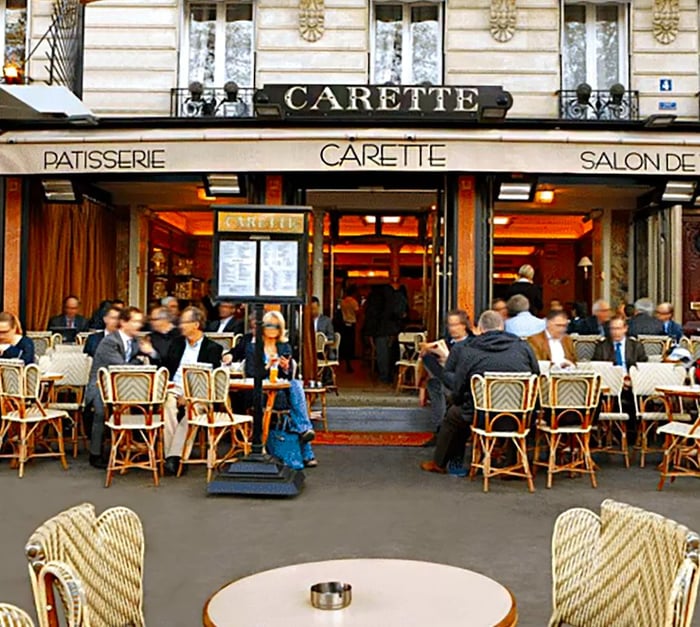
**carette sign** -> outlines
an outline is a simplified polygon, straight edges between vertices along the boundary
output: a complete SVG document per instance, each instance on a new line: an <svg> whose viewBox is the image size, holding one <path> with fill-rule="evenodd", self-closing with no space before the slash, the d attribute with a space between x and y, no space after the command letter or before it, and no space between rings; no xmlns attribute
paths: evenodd
<svg viewBox="0 0 700 627"><path fill-rule="evenodd" d="M280 106L284 117L342 117L368 117L377 116L384 119L394 117L402 118L411 117L439 118L448 117L476 118L484 106L508 109L512 103L512 97L499 86L382 85L325 85L321 84L305 85L282 85L274 84L265 86L261 92L269 102Z"/></svg>

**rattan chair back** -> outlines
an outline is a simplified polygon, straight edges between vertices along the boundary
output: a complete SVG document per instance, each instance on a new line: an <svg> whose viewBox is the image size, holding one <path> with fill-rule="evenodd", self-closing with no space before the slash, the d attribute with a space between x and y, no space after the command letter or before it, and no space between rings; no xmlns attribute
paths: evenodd
<svg viewBox="0 0 700 627"><path fill-rule="evenodd" d="M5 603L0 603L0 627L35 627L31 617L22 609L13 605Z"/></svg>
<svg viewBox="0 0 700 627"><path fill-rule="evenodd" d="M92 358L87 354L80 352L53 352L46 363L47 370L51 372L60 373L62 377L59 383L60 386L83 387L87 386L89 382L89 377L92 364Z"/></svg>
<svg viewBox="0 0 700 627"><path fill-rule="evenodd" d="M580 370L564 372L551 372L547 376L541 375L539 379L539 398L542 407L549 416L549 423L552 428L557 429L562 418L566 416L569 423L572 419L584 429L590 426L593 414L599 403L602 382L600 374L593 371Z"/></svg>
<svg viewBox="0 0 700 627"><path fill-rule="evenodd" d="M325 359L326 352L326 347L328 340L325 334L321 332L316 332L315 336L315 340L316 350L317 354L323 355Z"/></svg>
<svg viewBox="0 0 700 627"><path fill-rule="evenodd" d="M224 351L228 351L232 349L235 345L235 340L236 334L232 333L204 332L206 333L204 335L221 346L223 347Z"/></svg>
<svg viewBox="0 0 700 627"><path fill-rule="evenodd" d="M666 385L680 385L684 383L687 374L684 365L677 363L645 363L641 362L629 369L629 374L631 379L633 392L636 398L655 395L657 386Z"/></svg>
<svg viewBox="0 0 700 627"><path fill-rule="evenodd" d="M562 513L555 523L552 543L553 609L550 626L577 625L584 627L607 627L611 625L634 625L638 627L688 627L691 622L697 588L697 555L699 538L684 526L656 514L623 503L607 500L602 504L600 517L587 509L575 508Z"/></svg>
<svg viewBox="0 0 700 627"><path fill-rule="evenodd" d="M140 627L144 626L142 580L143 576L144 542L143 529L138 516L129 508L115 507L107 510L97 517L93 505L85 503L65 511L47 521L34 532L27 543L25 550L29 563L29 572L38 614L46 600L46 589L40 586L40 574L44 566L55 561L65 563L83 586L91 627L111 627L129 625Z"/></svg>
<svg viewBox="0 0 700 627"><path fill-rule="evenodd" d="M601 342L604 338L598 335L571 335L572 338L576 355L577 362L585 361L589 361L593 359L594 354L597 344Z"/></svg>
<svg viewBox="0 0 700 627"><path fill-rule="evenodd" d="M60 624L69 627L87 627L91 625L84 586L75 572L68 564L58 561L50 561L42 567L37 578L39 598L44 602L41 608L37 609L40 627L53 627ZM56 599L57 595L63 605L63 621L59 617Z"/></svg>
<svg viewBox="0 0 700 627"><path fill-rule="evenodd" d="M39 405L38 401L41 391L41 373L39 367L35 364L26 365L20 360L0 360L0 404L2 404L2 412L25 408L30 402Z"/></svg>
<svg viewBox="0 0 700 627"><path fill-rule="evenodd" d="M53 333L49 331L28 331L24 334L33 341L35 350L35 356L38 358L44 355L56 346L62 343L62 336L57 333Z"/></svg>
<svg viewBox="0 0 700 627"><path fill-rule="evenodd" d="M98 385L102 391L107 390L108 396L103 396L103 400L111 405L113 422L116 426L120 425L122 415L127 414L133 417L139 414L143 416L144 424L151 426L154 415L160 413L162 405L166 399L169 374L166 368L155 369L151 367L144 368L133 366L126 368L108 368L106 373L98 373ZM105 384L105 376L109 380L109 384Z"/></svg>
<svg viewBox="0 0 700 627"><path fill-rule="evenodd" d="M484 416L484 427L487 432L491 432L498 423L515 421L517 425L516 432L523 433L529 427L537 396L537 375L526 373L487 373L483 375L474 375L471 380L471 387L475 410Z"/></svg>
<svg viewBox="0 0 700 627"><path fill-rule="evenodd" d="M653 362L660 361L669 349L671 345L671 338L666 335L639 335L637 338L638 342L642 345L649 360Z"/></svg>
<svg viewBox="0 0 700 627"><path fill-rule="evenodd" d="M623 367L617 366L610 362L604 361L592 361L585 364L591 370L601 375L602 386L607 389L607 394L614 396L619 397L624 387L625 372Z"/></svg>

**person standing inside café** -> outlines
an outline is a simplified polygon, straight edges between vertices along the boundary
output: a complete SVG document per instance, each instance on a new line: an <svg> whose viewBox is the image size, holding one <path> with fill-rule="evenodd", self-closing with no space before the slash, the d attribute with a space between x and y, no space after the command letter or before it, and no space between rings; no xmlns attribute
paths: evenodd
<svg viewBox="0 0 700 627"><path fill-rule="evenodd" d="M357 316L360 307L356 297L357 291L356 286L352 285L347 288L346 295L341 302L340 308L342 318L340 359L345 361L347 373L353 373L352 359L354 359Z"/></svg>
<svg viewBox="0 0 700 627"><path fill-rule="evenodd" d="M164 409L164 449L166 474L177 475L187 434L187 422L184 416L185 401L184 396L183 367L200 363L208 364L215 368L221 365L223 347L204 335L205 319L204 311L190 305L182 312L179 322L180 336L174 338L168 348L167 355L160 355L160 363L168 369L172 386L168 392Z"/></svg>
<svg viewBox="0 0 700 627"><path fill-rule="evenodd" d="M63 299L63 308L62 313L54 316L50 318L47 328L50 331L68 329L75 329L75 333L88 331L88 322L79 312L81 304L79 298L73 295L70 295Z"/></svg>
<svg viewBox="0 0 700 627"><path fill-rule="evenodd" d="M35 347L33 341L29 338L23 335L21 326L16 316L9 312L2 312L0 315L0 358L5 359L21 359L25 364L30 364L35 362Z"/></svg>
<svg viewBox="0 0 700 627"><path fill-rule="evenodd" d="M530 264L523 264L518 271L518 277L516 281L510 285L507 291L506 299L510 299L513 295L523 295L528 299L530 311L535 317L543 307L542 292L542 288L534 283L535 270Z"/></svg>
<svg viewBox="0 0 700 627"><path fill-rule="evenodd" d="M136 339L143 325L143 314L137 307L126 307L119 312L119 327L117 331L106 336L99 344L96 350L85 395L86 406L91 406L94 410L89 451L89 463L94 467L103 469L107 467L107 461L102 454L105 416L104 411L104 404L97 383L97 375L100 368L119 365L140 365L157 356L150 341L146 338Z"/></svg>

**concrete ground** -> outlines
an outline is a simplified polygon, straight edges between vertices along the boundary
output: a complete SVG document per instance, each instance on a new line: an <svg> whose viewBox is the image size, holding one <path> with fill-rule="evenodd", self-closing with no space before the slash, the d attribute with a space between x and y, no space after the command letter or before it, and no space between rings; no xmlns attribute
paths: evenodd
<svg viewBox="0 0 700 627"><path fill-rule="evenodd" d="M619 460L602 462L598 489L592 489L587 479L558 479L551 491L544 488L544 476L537 477L537 491L530 495L522 482L494 481L491 493L483 494L480 483L422 472L417 464L430 456L431 449L332 447L316 447L321 466L308 472L303 494L294 500L257 500L205 497L204 469L195 467L182 479L166 478L160 488L153 488L147 475L138 471L116 479L111 489L102 488L104 475L80 460L64 473L55 461L32 462L21 481L5 462L0 465L0 600L31 608L31 601L23 547L33 529L55 513L79 502L92 501L99 510L118 504L133 508L143 519L146 537L145 608L148 625L159 627L194 627L201 624L201 610L209 595L229 581L261 570L301 562L347 557L397 557L441 562L476 570L507 585L516 597L523 627L545 626L550 610L550 535L556 515L571 506L583 506L598 510L601 500L612 497L659 512L700 531L700 482L690 479L678 480L661 493L657 492L655 467L624 469ZM266 626L264 607L275 597L250 601L261 602L261 626Z"/></svg>

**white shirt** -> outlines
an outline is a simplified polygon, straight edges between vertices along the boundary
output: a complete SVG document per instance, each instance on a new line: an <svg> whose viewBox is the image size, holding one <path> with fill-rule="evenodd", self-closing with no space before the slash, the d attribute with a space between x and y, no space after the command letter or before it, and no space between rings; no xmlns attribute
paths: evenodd
<svg viewBox="0 0 700 627"><path fill-rule="evenodd" d="M187 339L185 343L185 348L177 370L173 377L173 382L175 386L174 392L179 395L183 395L183 366L190 365L198 363L198 359L203 337L193 344L191 344Z"/></svg>
<svg viewBox="0 0 700 627"><path fill-rule="evenodd" d="M133 339L126 334L120 329L118 332L121 340L124 347L125 361L128 361L126 359L127 355L129 358L133 357L133 354L129 355L130 347Z"/></svg>
<svg viewBox="0 0 700 627"><path fill-rule="evenodd" d="M319 318L317 317L318 318L314 318L313 323L314 321L314 331L317 332L318 332L318 322Z"/></svg>
<svg viewBox="0 0 700 627"><path fill-rule="evenodd" d="M552 364L560 365L566 361L565 353L561 339L556 339L551 336L548 331L545 331L549 346L550 351L550 355Z"/></svg>
<svg viewBox="0 0 700 627"><path fill-rule="evenodd" d="M218 333L224 333L226 325L232 320L233 316L230 316L226 318L219 321Z"/></svg>

